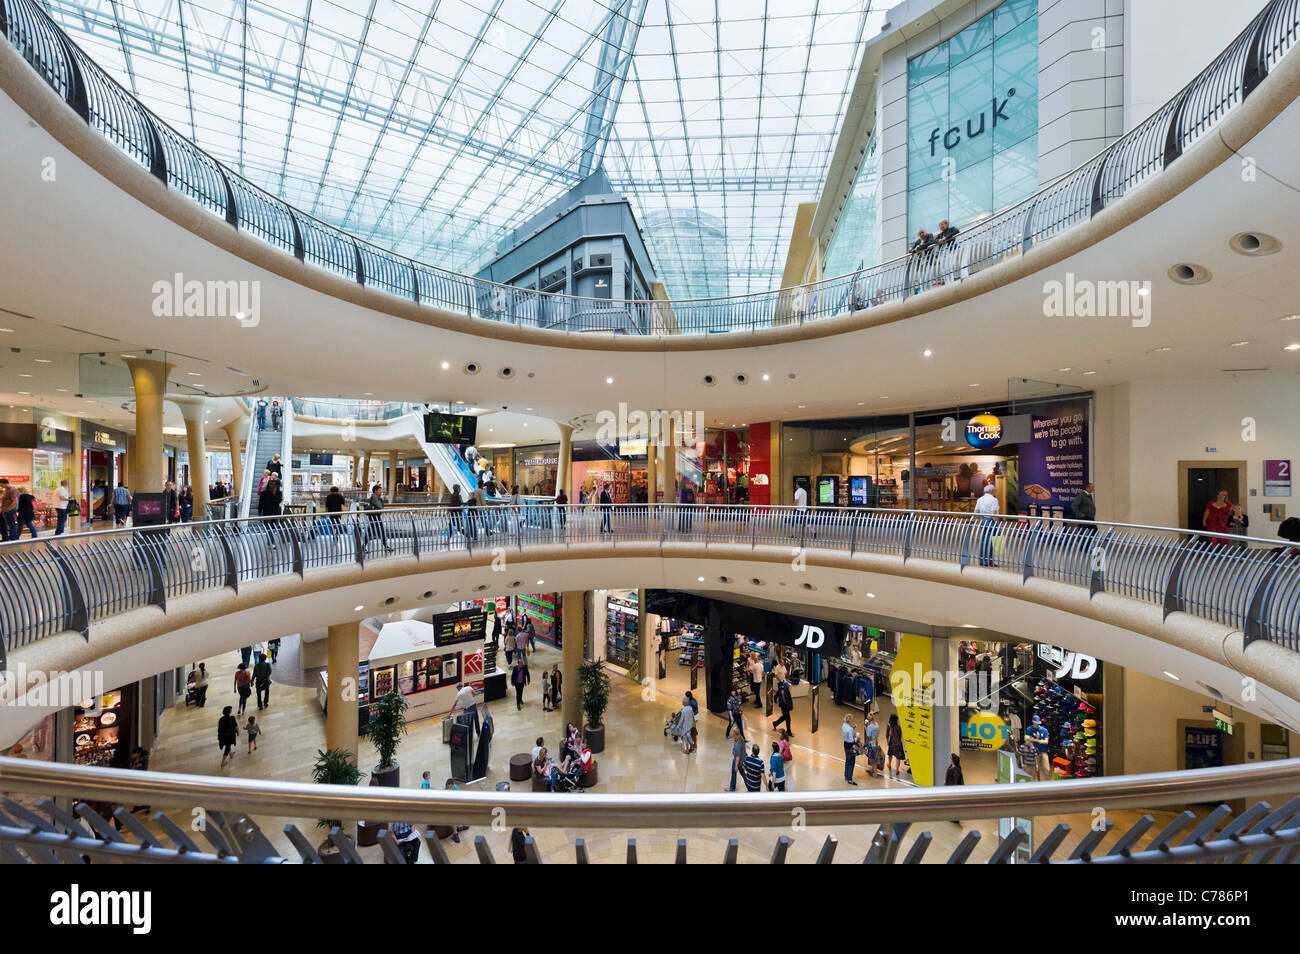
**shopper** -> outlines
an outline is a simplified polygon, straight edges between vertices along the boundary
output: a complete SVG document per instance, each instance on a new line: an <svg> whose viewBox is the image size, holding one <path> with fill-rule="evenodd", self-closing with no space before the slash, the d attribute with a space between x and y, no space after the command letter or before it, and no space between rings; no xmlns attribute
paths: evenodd
<svg viewBox="0 0 1300 954"><path fill-rule="evenodd" d="M268 641L267 645L272 666L278 661L278 655L281 643L281 639L278 637Z"/></svg>
<svg viewBox="0 0 1300 954"><path fill-rule="evenodd" d="M944 786L964 785L964 779L959 755L953 753L950 757L950 764L946 772Z"/></svg>
<svg viewBox="0 0 1300 954"><path fill-rule="evenodd" d="M513 656L516 650L516 638L514 624L512 619L507 625L506 633L504 641L504 646L505 658L508 666L512 663Z"/></svg>
<svg viewBox="0 0 1300 954"><path fill-rule="evenodd" d="M772 742L769 760L769 789L773 791L786 791L785 762L779 742Z"/></svg>
<svg viewBox="0 0 1300 954"><path fill-rule="evenodd" d="M781 730L778 742L784 765L784 773L786 781L786 791L793 791L793 779L792 775L793 759L793 753L790 741L791 735L785 730Z"/></svg>
<svg viewBox="0 0 1300 954"><path fill-rule="evenodd" d="M462 711L471 718L476 733L480 730L480 721L478 713L477 696L474 687L462 682L457 685L458 690L454 699L452 708L449 715L454 717L458 709Z"/></svg>
<svg viewBox="0 0 1300 954"><path fill-rule="evenodd" d="M452 838L453 842L459 844L461 840L459 832L468 830L469 826L452 824ZM455 791L459 790L457 786L452 778L446 778L444 786L444 790L451 791Z"/></svg>
<svg viewBox="0 0 1300 954"><path fill-rule="evenodd" d="M123 482L119 481L112 495L114 526L124 526L130 514L132 496L130 491ZM1 504L0 509L3 509Z"/></svg>
<svg viewBox="0 0 1300 954"><path fill-rule="evenodd" d="M733 727L737 732L742 744L745 740L745 729L742 702L737 688L733 687L726 701L726 707L729 719L725 737L730 737Z"/></svg>
<svg viewBox="0 0 1300 954"><path fill-rule="evenodd" d="M257 704L259 711L269 707L269 694L271 683L272 665L268 656L263 652L251 672L256 690Z"/></svg>
<svg viewBox="0 0 1300 954"><path fill-rule="evenodd" d="M558 708L562 701L561 683L562 677L558 664L553 664L553 668L551 672L552 696L552 704L554 708Z"/></svg>
<svg viewBox="0 0 1300 954"><path fill-rule="evenodd" d="M754 707L763 709L762 688L764 673L764 665L758 653L754 651L751 655L748 669L752 692L754 697Z"/></svg>
<svg viewBox="0 0 1300 954"><path fill-rule="evenodd" d="M1087 483L1084 488L1071 502L1071 511L1075 520L1081 522L1080 530L1095 532L1096 508L1094 493L1094 487L1093 483Z"/></svg>
<svg viewBox="0 0 1300 954"><path fill-rule="evenodd" d="M735 792L738 773L741 771L741 765L746 755L747 745L747 740L742 737L738 737L732 742L730 777L729 785L724 791Z"/></svg>
<svg viewBox="0 0 1300 954"><path fill-rule="evenodd" d="M844 779L848 784L855 785L859 784L853 779L854 769L857 755L859 742L858 735L852 723L852 715L845 714L842 726L842 736L844 747Z"/></svg>
<svg viewBox="0 0 1300 954"><path fill-rule="evenodd" d="M422 772L420 788L422 790L429 790L431 786L431 775L430 771L426 770Z"/></svg>
<svg viewBox="0 0 1300 954"><path fill-rule="evenodd" d="M249 715L245 728L248 744L248 751L250 754L258 748L256 740L263 730L257 722L255 716Z"/></svg>
<svg viewBox="0 0 1300 954"><path fill-rule="evenodd" d="M748 792L761 792L766 776L765 767L761 758L759 745L755 743L751 748L750 753L741 761L741 774Z"/></svg>
<svg viewBox="0 0 1300 954"><path fill-rule="evenodd" d="M874 712L868 711L864 717L864 741L868 775L873 777L877 776L877 766L881 763L879 743L879 727L878 720Z"/></svg>
<svg viewBox="0 0 1300 954"><path fill-rule="evenodd" d="M225 769L228 759L233 758L239 730L237 719L232 714L232 706L224 706L218 722L218 743L223 752L221 768Z"/></svg>
<svg viewBox="0 0 1300 954"><path fill-rule="evenodd" d="M901 777L903 764L906 760L906 757L901 728L897 714L890 714L886 732L886 749L888 773L890 777Z"/></svg>
<svg viewBox="0 0 1300 954"><path fill-rule="evenodd" d="M541 684L543 711L548 712L552 711L551 696L551 688L550 675L548 671L542 670L540 678Z"/></svg>
<svg viewBox="0 0 1300 954"><path fill-rule="evenodd" d="M240 648L241 660L245 667L251 666L251 660L253 648L251 645Z"/></svg>
<svg viewBox="0 0 1300 954"><path fill-rule="evenodd" d="M684 696L682 700L682 706L671 733L682 741L684 752L689 755L694 749L694 742L696 714L689 697Z"/></svg>
<svg viewBox="0 0 1300 954"><path fill-rule="evenodd" d="M529 835L529 829L516 827L512 830L510 838L512 856L515 864L523 864L527 863L526 841Z"/></svg>
<svg viewBox="0 0 1300 954"><path fill-rule="evenodd" d="M609 484L605 483L602 488L599 498L599 508L601 514L599 528L599 533L612 533L611 523L612 509L612 498L609 491Z"/></svg>
<svg viewBox="0 0 1300 954"><path fill-rule="evenodd" d="M69 486L69 481L65 479L61 481L57 490L56 509L57 523L55 532L56 536L64 533L67 521L71 496Z"/></svg>
<svg viewBox="0 0 1300 954"><path fill-rule="evenodd" d="M536 652L536 634L534 624L531 615L526 615L524 619L524 630L527 640L528 645L527 647L530 654Z"/></svg>
<svg viewBox="0 0 1300 954"><path fill-rule="evenodd" d="M18 492L18 501L14 540L21 539L22 533L24 527L28 530L33 538L39 536L35 527L35 497L24 487L19 487Z"/></svg>
<svg viewBox="0 0 1300 954"><path fill-rule="evenodd" d="M531 680L528 667L521 662L517 661L511 673L511 683L514 687L516 696L517 710L523 709L523 696L524 688Z"/></svg>
<svg viewBox="0 0 1300 954"><path fill-rule="evenodd" d="M979 516L979 561L981 566L991 567L995 566L993 546L993 538L996 528L996 516L1000 511L994 484L985 484L982 496L978 499L973 512Z"/></svg>
<svg viewBox="0 0 1300 954"><path fill-rule="evenodd" d="M234 678L234 688L239 697L238 711L240 715L244 714L248 699L251 694L251 674L246 664L242 662L237 668Z"/></svg>
<svg viewBox="0 0 1300 954"><path fill-rule="evenodd" d="M773 729L777 729L783 722L787 730L792 730L792 726L791 717L793 706L792 696L789 683L783 678L778 684L775 694L775 702L781 713L781 717L773 722ZM790 733L792 738L792 731Z"/></svg>
<svg viewBox="0 0 1300 954"><path fill-rule="evenodd" d="M195 673L194 682L194 687L196 706L201 708L205 706L207 690L208 690L208 675L206 669L205 663L200 662Z"/></svg>
<svg viewBox="0 0 1300 954"><path fill-rule="evenodd" d="M1202 518L1203 526L1206 531L1221 534L1229 533L1229 526L1233 505L1226 490L1219 490L1215 499L1206 505ZM1222 541L1211 541L1216 544L1221 544Z"/></svg>
<svg viewBox="0 0 1300 954"><path fill-rule="evenodd" d="M389 833L405 860L406 864L417 864L421 847L418 835L410 824L405 822L392 822L389 826Z"/></svg>

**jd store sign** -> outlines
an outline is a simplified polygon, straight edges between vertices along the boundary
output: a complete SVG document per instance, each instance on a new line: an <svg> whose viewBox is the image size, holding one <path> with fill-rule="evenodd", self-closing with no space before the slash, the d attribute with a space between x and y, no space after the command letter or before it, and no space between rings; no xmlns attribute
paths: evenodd
<svg viewBox="0 0 1300 954"><path fill-rule="evenodd" d="M821 627L808 624L804 624L802 631L793 644L814 651L820 650L825 645L825 632Z"/></svg>

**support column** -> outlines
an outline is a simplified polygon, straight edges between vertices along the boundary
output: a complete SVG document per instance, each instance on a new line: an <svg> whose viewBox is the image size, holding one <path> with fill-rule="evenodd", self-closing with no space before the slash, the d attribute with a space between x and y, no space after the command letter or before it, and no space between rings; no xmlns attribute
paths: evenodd
<svg viewBox="0 0 1300 954"><path fill-rule="evenodd" d="M668 422L668 433L667 444L664 450L663 482L665 503L673 503L677 501L677 420L669 415Z"/></svg>
<svg viewBox="0 0 1300 954"><path fill-rule="evenodd" d="M389 475L388 502L391 504L395 502L397 483L397 477L399 462L399 452L395 450L389 452Z"/></svg>
<svg viewBox="0 0 1300 954"><path fill-rule="evenodd" d="M359 665L359 622L353 621L328 627L328 669L326 736L326 747L346 750L356 756L359 744L357 681Z"/></svg>
<svg viewBox="0 0 1300 954"><path fill-rule="evenodd" d="M126 440L121 468L121 475L120 479L129 484L130 478L136 457L136 441L134 435L127 435Z"/></svg>
<svg viewBox="0 0 1300 954"><path fill-rule="evenodd" d="M125 360L131 373L135 400L136 434L135 449L130 458L131 471L128 485L133 492L160 492L164 489L163 418L163 404L169 368L165 362L157 359L131 358Z"/></svg>
<svg viewBox="0 0 1300 954"><path fill-rule="evenodd" d="M658 460L660 436L652 428L647 445L647 481L648 487L647 498L650 505L658 502Z"/></svg>
<svg viewBox="0 0 1300 954"><path fill-rule="evenodd" d="M195 396L183 396L168 399L179 407L185 423L188 450L190 462L191 487L193 494L193 519L197 521L206 519L210 497L208 485L209 473L204 430L204 415L206 398Z"/></svg>
<svg viewBox="0 0 1300 954"><path fill-rule="evenodd" d="M655 684L651 680L657 680L657 669L653 652L651 635L647 630L647 620L646 601L648 592L644 587L637 591L638 603L638 677L643 686Z"/></svg>
<svg viewBox="0 0 1300 954"><path fill-rule="evenodd" d="M562 489L572 500L573 496L571 484L572 464L572 439L573 427L556 422L560 435L560 445L557 464L556 494Z"/></svg>
<svg viewBox="0 0 1300 954"><path fill-rule="evenodd" d="M250 417L242 414L237 414L234 418L222 427L229 440L232 465L232 478L233 486L229 495L238 498L243 480L243 444L246 440L250 423Z"/></svg>
<svg viewBox="0 0 1300 954"><path fill-rule="evenodd" d="M82 480L82 464L83 452L81 432L82 420L73 416L69 421L72 434L72 449L70 470L70 488L71 498L78 501L79 509L84 502L88 511L90 502ZM81 527L82 513L68 516L67 533L78 533ZM87 511L84 515L89 523L91 514ZM112 488L108 492L111 499Z"/></svg>
<svg viewBox="0 0 1300 954"><path fill-rule="evenodd" d="M582 661L586 628L585 591L565 591L563 595L563 632L561 669L562 679L562 715L564 722L581 726L581 688L579 684L578 669Z"/></svg>
<svg viewBox="0 0 1300 954"><path fill-rule="evenodd" d="M370 477L372 457L371 453L367 452L364 456L362 468L360 484L363 489L368 491L370 486Z"/></svg>

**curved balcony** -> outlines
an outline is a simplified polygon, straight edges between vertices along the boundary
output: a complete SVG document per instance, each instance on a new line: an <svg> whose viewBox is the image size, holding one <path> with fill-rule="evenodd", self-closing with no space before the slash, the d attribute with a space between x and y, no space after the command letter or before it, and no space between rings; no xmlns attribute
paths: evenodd
<svg viewBox="0 0 1300 954"><path fill-rule="evenodd" d="M94 63L32 0L0 0L0 29L26 61L82 120L148 173L219 220L315 268L421 306L515 327L564 332L599 332L643 336L689 336L801 326L905 300L928 289L961 284L993 266L1019 258L1049 240L1090 220L1165 170L1227 120L1256 91L1295 44L1300 24L1300 0L1273 0L1221 54L1164 106L1092 159L1041 189L1037 194L978 223L966 224L958 240L943 248L808 285L727 298L662 301L614 301L526 291L457 274L380 249L293 208L239 176L166 125Z"/></svg>

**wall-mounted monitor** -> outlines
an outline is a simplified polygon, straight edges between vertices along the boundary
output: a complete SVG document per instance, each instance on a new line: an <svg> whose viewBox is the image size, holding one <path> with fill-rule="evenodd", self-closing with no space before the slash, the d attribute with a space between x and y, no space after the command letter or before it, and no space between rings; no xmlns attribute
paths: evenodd
<svg viewBox="0 0 1300 954"><path fill-rule="evenodd" d="M472 416L456 415L433 412L428 412L424 414L425 438L426 443L439 444L472 445L476 439L476 418Z"/></svg>

